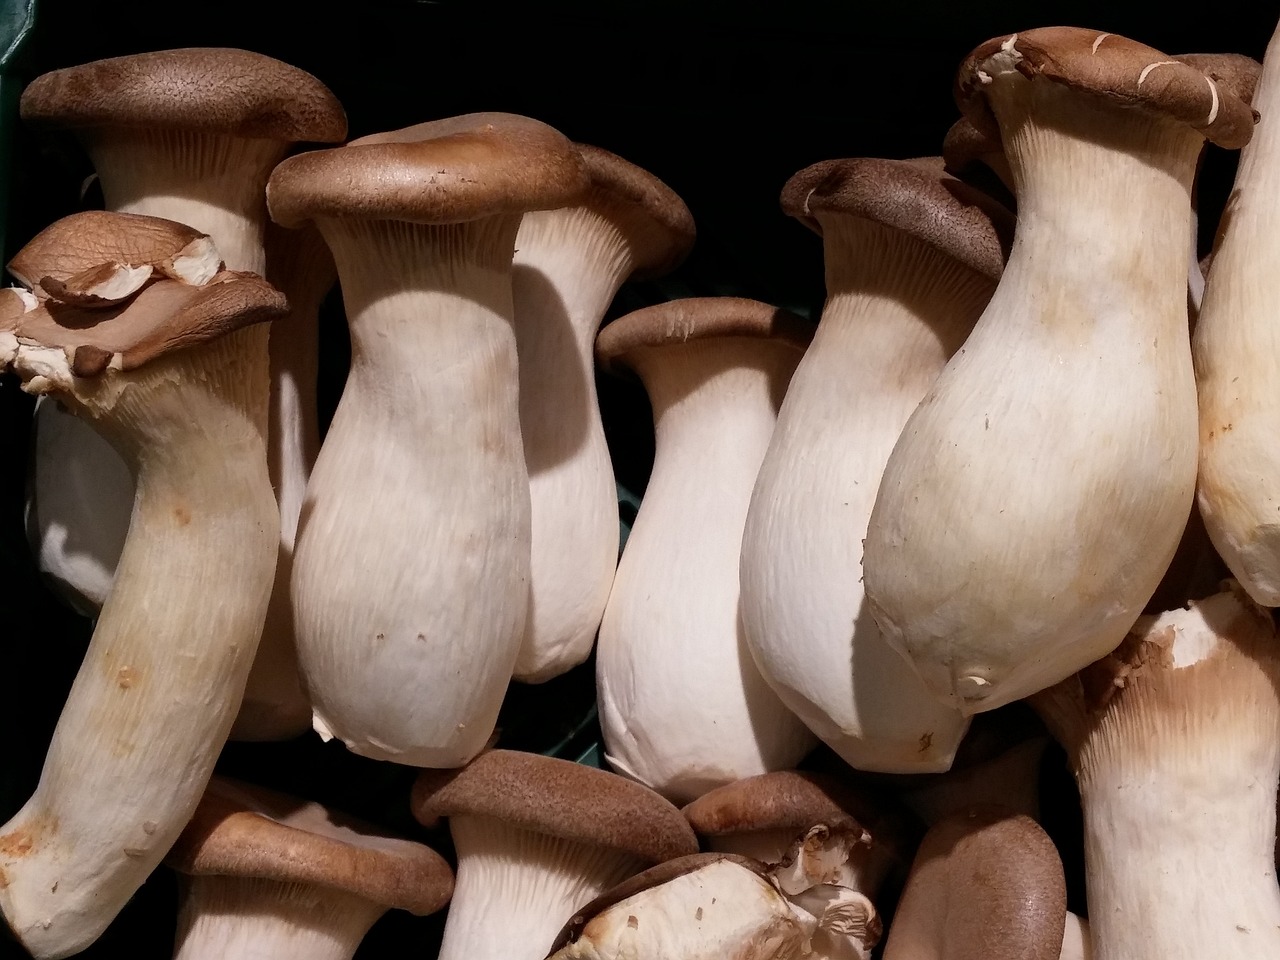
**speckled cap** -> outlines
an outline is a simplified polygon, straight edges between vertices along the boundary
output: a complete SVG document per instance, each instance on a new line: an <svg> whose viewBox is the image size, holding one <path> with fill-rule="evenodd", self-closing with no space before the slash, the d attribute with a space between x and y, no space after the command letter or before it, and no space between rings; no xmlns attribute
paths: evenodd
<svg viewBox="0 0 1280 960"><path fill-rule="evenodd" d="M998 137L997 125L983 90L990 80L993 58L1005 59L1023 76L1048 80L1124 108L1137 109L1185 123L1221 147L1240 148L1252 137L1255 115L1248 104L1197 69L1162 52L1122 36L1079 27L1044 27L994 38L978 46L963 61L956 77L955 96L961 110L979 130Z"/></svg>
<svg viewBox="0 0 1280 960"><path fill-rule="evenodd" d="M578 842L593 844L629 853L653 864L696 852L699 846L691 828L679 810L651 789L612 773L560 759L509 750L489 750L458 770L423 770L414 784L411 801L414 816L426 826L434 826L439 818L459 815L488 816L529 831Z"/></svg>
<svg viewBox="0 0 1280 960"><path fill-rule="evenodd" d="M636 263L633 279L645 279L661 276L675 269L687 256L695 240L696 230L692 215L683 200L665 183L649 172L602 148L580 143L574 145L590 178L592 191L608 198L609 202L626 206L648 222L651 228L643 237L633 238L633 253Z"/></svg>
<svg viewBox="0 0 1280 960"><path fill-rule="evenodd" d="M26 87L19 104L22 120L42 127L78 129L114 127L163 128L288 141L337 142L346 137L346 118L342 106L326 86L307 72L262 54L231 48L187 48L151 52L100 60L43 74Z"/></svg>
<svg viewBox="0 0 1280 960"><path fill-rule="evenodd" d="M929 830L921 844L892 922L883 960L1059 960L1066 916L1066 893L1063 869L1056 847L1034 820L993 807L979 807L945 818Z"/></svg>
<svg viewBox="0 0 1280 960"><path fill-rule="evenodd" d="M537 120L506 113L477 113L433 121L357 139L342 147L306 152L286 159L275 168L267 185L267 200L272 219L289 228L320 217L396 220L429 224L458 223L501 214L513 214L568 205L588 189L589 179L576 149L560 132Z"/></svg>
<svg viewBox="0 0 1280 960"><path fill-rule="evenodd" d="M736 337L774 339L801 352L806 349L813 336L814 325L790 312L755 300L731 297L705 297L675 300L634 311L607 324L596 338L596 359L604 369L617 374L630 367L626 356L636 349L685 343L689 340Z"/></svg>
<svg viewBox="0 0 1280 960"><path fill-rule="evenodd" d="M719 862L730 862L762 877L768 875L764 864L746 857L724 853L695 853L659 864L629 878L605 892L578 910L562 929L547 954L548 958L567 945L576 941L590 921L611 907L633 896Z"/></svg>
<svg viewBox="0 0 1280 960"><path fill-rule="evenodd" d="M799 171L785 183L780 200L783 212L821 234L815 214L821 210L866 219L902 231L996 282L1000 278L1013 234L1014 218L1004 206L981 191L942 171L942 158L903 160L855 158L827 160Z"/></svg>
<svg viewBox="0 0 1280 960"><path fill-rule="evenodd" d="M313 885L339 890L385 906L424 915L440 910L453 894L453 873L443 858L423 844L385 835L379 828L330 811L317 804L217 776L210 782L194 816L164 860L170 867L190 875L216 875L264 879L284 883Z"/></svg>

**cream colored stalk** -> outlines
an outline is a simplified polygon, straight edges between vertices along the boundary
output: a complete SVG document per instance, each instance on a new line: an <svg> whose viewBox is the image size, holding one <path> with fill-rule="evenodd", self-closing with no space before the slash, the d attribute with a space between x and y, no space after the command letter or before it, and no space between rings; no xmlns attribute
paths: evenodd
<svg viewBox="0 0 1280 960"><path fill-rule="evenodd" d="M505 114L476 114L364 138L345 147L294 156L277 167L267 191L273 218L287 227L314 221L335 256L352 340L352 368L307 489L295 552L292 584L298 655L317 730L365 756L425 767L457 767L477 755L490 738L517 653L528 607L530 501L519 423L516 341L512 327L511 262L520 216L527 210L559 205L581 194L586 178L569 141L537 121Z"/></svg>
<svg viewBox="0 0 1280 960"><path fill-rule="evenodd" d="M693 240L693 221L683 202L657 178L600 148L576 145L592 179L591 191L569 207L525 213L517 235L512 278L519 371L521 431L529 473L532 513L530 608L514 677L525 682L541 682L564 672L588 658L604 611L617 562L618 528L615 484L596 395L593 348L599 324L622 283L635 273L657 277L679 265Z"/></svg>
<svg viewBox="0 0 1280 960"><path fill-rule="evenodd" d="M1280 92L1280 30L1269 43L1255 99L1261 115L1255 137L1243 153L1213 261L1193 345L1200 402L1200 446L1198 500L1212 542L1239 582L1257 603L1280 607L1280 459L1273 448L1276 431L1280 426L1280 404L1272 397L1280 364L1280 339L1272 328L1277 280L1273 256L1280 214Z"/></svg>
<svg viewBox="0 0 1280 960"><path fill-rule="evenodd" d="M950 177L918 163L883 160L827 161L796 174L783 190L783 210L814 226L823 237L828 297L816 335L792 379L753 492L741 545L741 617L748 645L762 674L784 703L849 764L858 769L894 773L931 772L947 770L969 722L957 709L938 703L908 664L882 638L863 601L862 546L882 470L904 424L990 299L1003 264L998 230L1012 231L1011 217L998 205Z"/></svg>
<svg viewBox="0 0 1280 960"><path fill-rule="evenodd" d="M601 627L597 653L598 700L607 763L678 803L687 803L715 787L759 773L793 767L813 745L813 737L768 687L753 663L740 629L738 559L751 490L770 438L781 401L809 334L802 322L763 304L729 298L698 298L647 308L613 322L600 335L596 354L634 369L645 385L653 410L656 438L654 466L641 507L622 556Z"/></svg>
<svg viewBox="0 0 1280 960"><path fill-rule="evenodd" d="M267 396L266 325L257 325L181 349L130 370L116 352L99 377L71 374L88 354L19 338L14 366L31 392L54 394L108 437L134 472L138 492L117 575L53 736L36 792L0 832L0 908L13 931L36 958L65 957L93 942L160 860L189 819L235 717L265 615L275 559L278 517L267 473L264 440Z"/></svg>
<svg viewBox="0 0 1280 960"><path fill-rule="evenodd" d="M908 657L937 697L969 713L995 708L1057 681L1113 649L1136 618L1173 557L1191 507L1197 456L1195 389L1187 333L1186 280L1191 181L1205 132L1229 146L1247 141L1253 119L1245 103L1222 92L1203 74L1125 38L1072 28L1045 28L987 42L968 57L959 78L968 110L994 112L1017 187L1019 216L1014 246L999 286L971 335L909 420L888 462L868 529L864 579L871 610L888 641ZM1119 109L1106 97L1133 96L1143 106Z"/></svg>
<svg viewBox="0 0 1280 960"><path fill-rule="evenodd" d="M213 237L229 269L265 274L265 186L270 172L295 141L339 141L346 137L346 115L330 91L309 73L260 54L237 49L195 48L151 52L99 61L45 73L23 91L22 119L35 127L73 129L90 155L109 210L150 215L185 223ZM44 398L37 402L33 482L28 498L28 523L43 569L82 612L93 614L105 599L121 552L134 486L126 466L103 438ZM288 685L294 671L287 652L293 643L288 621L277 612L289 608L288 573L298 506L314 454L316 335L294 321L269 339L273 409L269 440L273 472L283 517L280 571L264 665L255 671L248 715L237 723L236 734L247 739L282 739L306 730L298 695L265 710L259 705L263 686ZM67 473L85 481L66 484ZM282 681L267 675L282 670Z"/></svg>
<svg viewBox="0 0 1280 960"><path fill-rule="evenodd" d="M1280 649L1269 612L1256 607L1234 583L1229 590L1158 617L1143 617L1115 653L1031 700L1066 749L1080 789L1084 814L1086 886L1094 960L1186 960L1210 956L1224 960L1262 960L1280 955L1280 897L1274 857L1276 790L1280 772Z"/></svg>

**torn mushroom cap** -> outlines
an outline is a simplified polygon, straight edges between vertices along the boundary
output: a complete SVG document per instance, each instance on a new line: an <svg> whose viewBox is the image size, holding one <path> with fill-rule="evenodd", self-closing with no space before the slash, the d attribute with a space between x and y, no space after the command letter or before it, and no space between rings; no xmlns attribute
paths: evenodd
<svg viewBox="0 0 1280 960"><path fill-rule="evenodd" d="M995 38L980 45L965 58L958 71L955 94L960 110L981 133L999 140L998 125L983 92L991 79L982 66L988 59L1002 54L1011 58L1018 71L1028 77L1039 77L1104 99L1113 104L1140 110L1187 124L1212 142L1229 149L1241 148L1251 138L1256 117L1248 104L1197 69L1148 46L1122 36L1076 27L1044 27Z"/></svg>
<svg viewBox="0 0 1280 960"><path fill-rule="evenodd" d="M202 287L165 279L146 288L123 305L94 309L46 300L35 309L16 315L0 316L0 328L12 333L19 341L63 349L73 377L82 378L99 376L110 366L127 372L168 353L218 338L236 329L282 316L288 311L284 297L259 276L223 271ZM69 382L59 385L70 390Z"/></svg>
<svg viewBox="0 0 1280 960"><path fill-rule="evenodd" d="M662 862L616 885L581 908L565 925L547 953L549 957L580 938L587 924L610 908L640 893L718 863L731 863L764 879L769 874L765 865L751 858L725 853L693 853Z"/></svg>
<svg viewBox="0 0 1280 960"><path fill-rule="evenodd" d="M86 210L57 220L32 238L7 265L10 273L27 287L60 300L72 298L87 285L75 282L97 275L105 267L149 267L148 277L154 272L193 284L205 284L222 268L221 259L211 238L195 229L168 219L134 214Z"/></svg>
<svg viewBox="0 0 1280 960"><path fill-rule="evenodd" d="M617 375L626 376L629 355L636 350L683 343L690 340L722 337L775 338L804 352L813 336L813 324L783 309L750 299L730 297L704 297L675 300L637 310L607 325L596 339L596 358L603 368Z"/></svg>
<svg viewBox="0 0 1280 960"><path fill-rule="evenodd" d="M976 807L940 821L925 835L895 914L883 956L889 960L1059 960L1066 918L1066 892L1063 866L1053 843L1034 820L994 807Z"/></svg>
<svg viewBox="0 0 1280 960"><path fill-rule="evenodd" d="M454 874L441 856L422 844L386 835L380 828L281 793L221 777L213 777L190 822L165 858L168 866L191 876L210 875L255 878L289 884L313 885L337 890L388 907L423 916L439 910L451 899Z"/></svg>
<svg viewBox="0 0 1280 960"><path fill-rule="evenodd" d="M903 161L868 158L826 160L796 173L784 186L780 199L782 210L821 235L822 230L816 214L824 210L869 220L900 230L996 283L1001 276L1013 233L1013 217L1001 203L941 170L937 157Z"/></svg>
<svg viewBox="0 0 1280 960"><path fill-rule="evenodd" d="M716 788L684 807L683 812L696 832L715 844L734 837L772 839L775 851L765 855L763 846L729 848L775 864L795 839L818 825L861 836L864 849L850 858L857 877L854 887L872 897L888 872L898 865L904 870L919 839L919 831L905 813L894 809L888 798L830 775L810 771L788 770L762 774Z"/></svg>
<svg viewBox="0 0 1280 960"><path fill-rule="evenodd" d="M515 827L563 839L593 844L631 854L648 863L658 863L697 851L697 839L680 811L652 790L617 775L564 760L515 751L490 750L459 770L423 770L414 784L411 803L415 818L428 827L434 826L440 817L467 815L491 817Z"/></svg>
<svg viewBox="0 0 1280 960"><path fill-rule="evenodd" d="M265 55L233 48L180 48L106 59L45 73L28 85L21 96L21 118L32 125L77 129L115 126L156 129L175 129L230 134L241 137L293 141L336 142L346 138L346 115L333 93L310 73Z"/></svg>
<svg viewBox="0 0 1280 960"><path fill-rule="evenodd" d="M353 140L345 146L300 154L285 160L274 170L266 190L271 217L285 227L296 227L311 219L352 218L445 224L463 222L499 214L519 214L532 209L550 209L571 203L587 189L587 176L570 142L550 126L526 117L502 113L478 113L429 122Z"/></svg>
<svg viewBox="0 0 1280 960"><path fill-rule="evenodd" d="M574 145L590 179L591 195L587 204L611 211L627 239L633 264L630 279L647 279L662 276L677 268L687 256L695 240L696 230L692 215L683 200L662 181L644 169L602 148L579 143Z"/></svg>

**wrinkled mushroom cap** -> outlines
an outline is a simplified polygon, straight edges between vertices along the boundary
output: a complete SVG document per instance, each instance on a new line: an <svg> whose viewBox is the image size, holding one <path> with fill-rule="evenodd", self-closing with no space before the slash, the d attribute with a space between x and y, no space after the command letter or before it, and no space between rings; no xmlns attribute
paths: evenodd
<svg viewBox="0 0 1280 960"><path fill-rule="evenodd" d="M1000 278L1013 235L1014 218L1004 206L986 194L943 171L941 158L923 158L908 161L871 158L826 160L797 172L786 182L780 198L783 211L821 234L816 212L824 211L866 219L906 233L995 282Z"/></svg>
<svg viewBox="0 0 1280 960"><path fill-rule="evenodd" d="M1051 840L1033 819L990 806L973 808L941 820L924 836L896 911L884 954L887 960L1058 960L1066 918L1066 891L1062 862Z"/></svg>
<svg viewBox="0 0 1280 960"><path fill-rule="evenodd" d="M193 817L165 859L171 867L189 875L216 875L263 879L286 883L312 884L349 893L375 903L425 916L442 908L453 894L453 873L443 858L423 844L385 835L381 829L285 794L221 777L213 777Z"/></svg>
<svg viewBox="0 0 1280 960"><path fill-rule="evenodd" d="M635 311L611 322L599 334L596 341L596 356L599 363L610 372L619 373L628 366L628 355L637 349L678 344L697 339L728 338L772 338L803 353L813 336L814 325L783 309L750 299L731 297L703 297L674 300Z"/></svg>
<svg viewBox="0 0 1280 960"><path fill-rule="evenodd" d="M339 142L347 135L344 109L329 89L308 72L261 54L233 48L186 48L151 52L100 60L43 74L26 87L20 102L21 119L35 125L74 129L116 127L185 130L282 141Z"/></svg>
<svg viewBox="0 0 1280 960"><path fill-rule="evenodd" d="M1029 78L1041 78L1102 99L1118 107L1133 109L1186 124L1223 148L1240 148L1251 139L1255 115L1247 103L1199 70L1155 49L1121 36L1079 27L1045 27L994 38L978 46L962 62L956 79L955 96L962 113L982 132L998 138L998 128L984 92L990 76L986 71L989 59L1002 54L1013 57L1017 71Z"/></svg>
<svg viewBox="0 0 1280 960"><path fill-rule="evenodd" d="M656 236L643 245L633 248L637 263L632 279L643 279L661 276L675 269L687 256L695 240L696 230L692 215L683 200L662 181L647 171L602 148L579 143L575 147L590 178L592 190L605 195L611 202L628 206L650 223Z"/></svg>
<svg viewBox="0 0 1280 960"><path fill-rule="evenodd" d="M515 751L493 750L481 754L465 767L454 770L423 770L414 784L411 803L415 817L426 826L434 826L438 818L461 815L491 817L525 830L571 841L593 844L628 853L648 862L658 863L697 851L697 838L679 810L654 791L615 774L559 759Z"/></svg>
<svg viewBox="0 0 1280 960"><path fill-rule="evenodd" d="M278 164L267 185L267 200L272 219L290 228L316 218L348 218L397 220L429 224L459 223L502 214L513 214L568 205L587 190L589 180L573 144L552 127L530 118L504 113L476 113L434 121L356 139L341 147L298 154Z"/></svg>

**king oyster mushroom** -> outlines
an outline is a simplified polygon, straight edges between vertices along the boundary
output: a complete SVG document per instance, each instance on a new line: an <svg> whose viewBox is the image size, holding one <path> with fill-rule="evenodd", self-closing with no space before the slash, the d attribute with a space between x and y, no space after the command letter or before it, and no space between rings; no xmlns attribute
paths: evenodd
<svg viewBox="0 0 1280 960"><path fill-rule="evenodd" d="M428 827L447 816L458 857L456 887L438 960L540 960L564 918L609 888L650 865L696 852L698 842L680 812L651 790L615 774L559 759L505 750L486 751L461 770L422 772L413 786L413 814Z"/></svg>
<svg viewBox="0 0 1280 960"><path fill-rule="evenodd" d="M644 383L653 408L656 442L653 472L620 562L601 627L597 652L597 689L606 760L613 768L684 804L717 786L766 771L793 767L812 748L813 736L762 680L740 631L738 559L751 491L789 380L813 331L800 318L757 301L734 298L691 298L638 310L607 325L597 338L596 355L605 366L633 370Z"/></svg>
<svg viewBox="0 0 1280 960"><path fill-rule="evenodd" d="M46 291L68 287L79 294L22 303L18 293L3 294L6 352L27 391L55 396L109 439L133 470L138 492L116 578L56 727L35 794L0 831L0 911L24 946L38 958L62 957L82 949L97 937L156 865L191 816L235 716L265 617L276 555L278 516L266 466L267 321L285 313L285 299L256 275L219 270L216 250L191 228L149 217L91 212L64 219L29 244L15 262ZM105 264L126 272L140 264L180 260L193 244L202 249L200 283L156 277L123 300L80 282ZM139 249L168 234L168 255L139 256Z"/></svg>
<svg viewBox="0 0 1280 960"><path fill-rule="evenodd" d="M352 337L352 367L307 489L294 557L293 596L299 662L318 730L363 755L417 766L456 767L477 755L492 733L524 631L530 568L530 495L519 424L516 338L512 327L511 262L520 218L526 211L560 206L582 196L587 177L570 142L547 125L516 115L489 113L435 121L355 140L344 147L299 154L278 165L267 186L271 216L285 227L314 222L335 255Z"/></svg>
<svg viewBox="0 0 1280 960"><path fill-rule="evenodd" d="M376 827L327 810L318 804L222 777L213 777L190 822L166 857L166 863L182 874L181 897L174 960L228 960L253 957L275 960L350 960L371 925L390 908L399 908L420 916L443 909L453 891L453 874L445 860L427 846L385 834Z"/></svg>
<svg viewBox="0 0 1280 960"><path fill-rule="evenodd" d="M863 566L869 606L886 639L910 660L936 696L968 713L989 710L1054 683L1114 648L1142 610L1174 554L1191 508L1197 457L1196 397L1187 332L1186 281L1191 182L1205 137L1227 147L1242 146L1253 132L1253 112L1203 73L1126 37L1057 26L1000 37L978 46L961 65L957 88L962 110L979 128L998 129L1017 186L1019 217L1013 250L997 290L970 336L912 415L889 458L869 525Z"/></svg>
<svg viewBox="0 0 1280 960"><path fill-rule="evenodd" d="M593 349L600 322L622 283L629 278L653 278L675 269L691 249L695 227L687 207L673 191L652 174L603 149L578 143L576 149L590 177L590 190L561 208L527 212L521 219L513 265L512 285L519 370L521 431L529 473L532 511L530 604L523 643L513 672L517 680L541 683L583 662L591 651L617 566L619 532L616 490L596 394Z"/></svg>
<svg viewBox="0 0 1280 960"><path fill-rule="evenodd" d="M271 276L281 269L267 263L265 186L270 172L295 142L337 142L346 138L346 113L328 88L308 72L259 53L230 48L185 48L148 52L90 62L44 73L24 89L19 109L24 123L39 129L71 130L89 153L110 210L162 217L191 225L212 237L229 269ZM118 454L88 426L43 398L37 402L32 479L28 494L27 523L42 569L82 613L96 615L114 577L134 496L133 479ZM252 672L245 714L236 724L235 735L250 739L288 738L306 729L310 710L296 683L290 619L278 613L290 606L288 578L298 509L318 444L314 426L318 331L299 287L288 290L292 314L270 337L271 414L268 432L269 465L281 512L281 546L271 614L262 642L263 664ZM271 258L297 260L290 241L278 239Z"/></svg>
<svg viewBox="0 0 1280 960"><path fill-rule="evenodd" d="M821 162L794 175L782 190L782 209L823 236L828 297L814 340L794 374L753 490L741 550L741 619L747 642L761 673L783 702L850 765L861 770L907 773L947 770L968 720L955 708L940 704L900 655L884 642L865 607L861 581L862 545L883 467L905 422L984 309L1000 276L1013 218L1001 205L941 171L936 161L850 159Z"/></svg>

